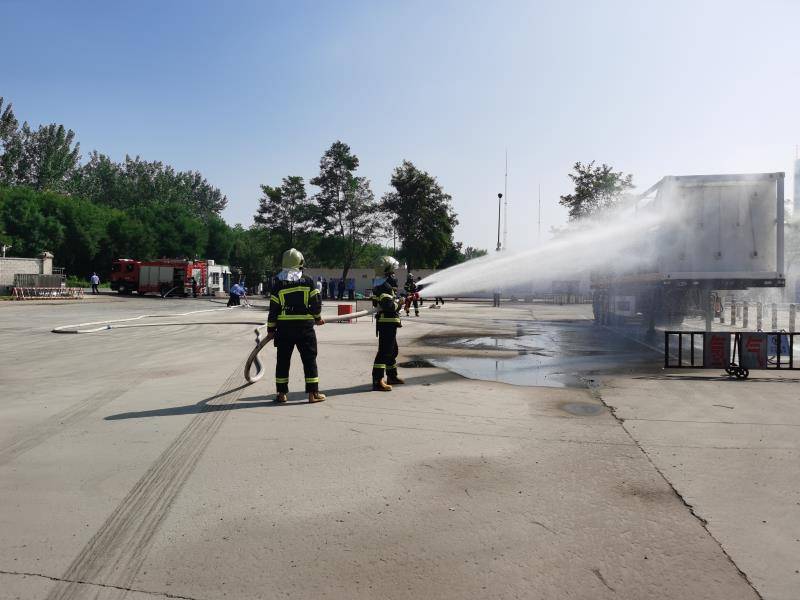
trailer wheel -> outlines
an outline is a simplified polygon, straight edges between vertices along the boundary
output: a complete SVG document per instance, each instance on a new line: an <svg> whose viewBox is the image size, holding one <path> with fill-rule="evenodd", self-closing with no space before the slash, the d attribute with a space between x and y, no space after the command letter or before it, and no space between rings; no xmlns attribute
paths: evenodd
<svg viewBox="0 0 800 600"><path fill-rule="evenodd" d="M120 283L120 284L117 291L121 295L123 295L127 293L127 289L124 283Z"/></svg>
<svg viewBox="0 0 800 600"><path fill-rule="evenodd" d="M737 379L741 379L743 380L748 378L749 376L749 370L741 367L737 369L736 373L736 377Z"/></svg>

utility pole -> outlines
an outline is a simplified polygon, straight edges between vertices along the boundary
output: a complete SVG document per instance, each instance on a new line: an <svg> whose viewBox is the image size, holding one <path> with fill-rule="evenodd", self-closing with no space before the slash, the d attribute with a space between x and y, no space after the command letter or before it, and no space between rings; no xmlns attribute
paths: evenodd
<svg viewBox="0 0 800 600"><path fill-rule="evenodd" d="M502 248L500 238L501 216L502 201L503 195L502 193L498 193L498 214L497 237L497 246L496 251L500 252Z"/></svg>
<svg viewBox="0 0 800 600"><path fill-rule="evenodd" d="M508 246L507 241L507 226L508 222L507 205L507 192L508 170L508 153L506 148L505 157L505 167L504 190L504 208L503 221L504 225L503 230L503 249L507 250Z"/></svg>

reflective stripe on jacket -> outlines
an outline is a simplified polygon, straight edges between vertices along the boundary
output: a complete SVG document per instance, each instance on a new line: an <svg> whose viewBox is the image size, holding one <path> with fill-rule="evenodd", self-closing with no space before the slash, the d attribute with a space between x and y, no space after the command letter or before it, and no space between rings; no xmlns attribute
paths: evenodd
<svg viewBox="0 0 800 600"><path fill-rule="evenodd" d="M312 327L315 321L321 319L321 296L314 283L310 278L305 276L297 281L284 281L276 278L273 282L271 290L269 315L267 325L270 332L279 327L288 326Z"/></svg>
<svg viewBox="0 0 800 600"><path fill-rule="evenodd" d="M388 282L385 282L373 288L373 304L378 310L376 314L376 324L395 324L402 327L399 310L397 303L397 298L394 290Z"/></svg>

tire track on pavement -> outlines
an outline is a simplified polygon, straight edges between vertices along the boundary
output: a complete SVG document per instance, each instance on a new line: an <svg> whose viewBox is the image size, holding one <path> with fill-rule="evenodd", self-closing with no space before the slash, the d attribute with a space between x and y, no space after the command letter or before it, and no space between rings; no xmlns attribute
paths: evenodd
<svg viewBox="0 0 800 600"><path fill-rule="evenodd" d="M60 433L66 428L84 419L99 408L118 397L125 392L131 390L132 386L104 390L96 393L31 427L25 433L14 438L8 443L0 447L0 466L13 460L20 455L41 444L51 437Z"/></svg>
<svg viewBox="0 0 800 600"><path fill-rule="evenodd" d="M47 600L76 600L85 597L86 588L75 582L88 582L121 588L120 597L130 588L145 559L153 538L175 499L208 445L231 411L225 409L238 399L246 385L242 364L235 369L212 398L150 467L73 561L60 579L66 580L56 584L47 596Z"/></svg>

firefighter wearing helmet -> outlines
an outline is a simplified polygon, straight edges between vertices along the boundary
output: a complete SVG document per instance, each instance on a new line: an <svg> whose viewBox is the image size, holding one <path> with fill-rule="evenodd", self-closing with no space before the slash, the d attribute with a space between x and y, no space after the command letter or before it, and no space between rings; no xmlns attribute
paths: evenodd
<svg viewBox="0 0 800 600"><path fill-rule="evenodd" d="M291 357L296 345L302 361L305 378L305 388L309 402L319 402L325 400L325 395L319 392L319 380L316 360L317 354L317 342L314 326L324 324L321 314L321 299L320 294L311 278L303 275L304 257L298 250L291 248L282 254L282 269L272 282L268 323L268 339L274 339L277 352L275 379L277 391L276 402L283 403L287 401L288 386Z"/></svg>
<svg viewBox="0 0 800 600"><path fill-rule="evenodd" d="M400 306L396 295L397 283L395 273L400 265L393 257L383 256L375 267L375 280L373 290L373 305L378 309L375 316L378 341L378 349L373 366L372 375L373 391L392 391L391 384L404 384L403 380L398 377L397 366L398 347L396 339L397 329L402 326L399 312Z"/></svg>
<svg viewBox="0 0 800 600"><path fill-rule="evenodd" d="M418 288L413 275L409 271L404 287L406 294L404 309L406 316L410 316L410 309L413 302L415 316L419 318L419 297Z"/></svg>

